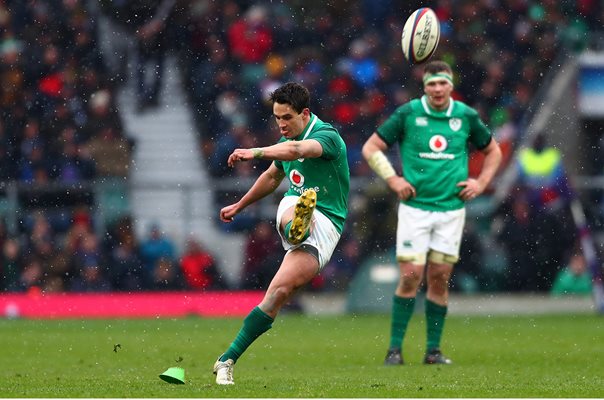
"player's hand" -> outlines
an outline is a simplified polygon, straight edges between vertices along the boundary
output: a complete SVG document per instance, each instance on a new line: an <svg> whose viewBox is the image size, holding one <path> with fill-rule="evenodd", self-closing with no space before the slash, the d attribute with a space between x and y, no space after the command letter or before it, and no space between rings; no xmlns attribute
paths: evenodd
<svg viewBox="0 0 604 400"><path fill-rule="evenodd" d="M248 161L253 159L254 158L254 154L252 150L250 149L235 149L231 155L229 157L227 162L228 166L233 167L234 167L235 163L239 161Z"/></svg>
<svg viewBox="0 0 604 400"><path fill-rule="evenodd" d="M406 200L416 196L416 189L404 178L400 176L395 176L387 179L387 183L391 190L396 193L397 197L401 200Z"/></svg>
<svg viewBox="0 0 604 400"><path fill-rule="evenodd" d="M468 180L460 182L455 186L464 188L460 191L459 196L462 200L467 201L471 200L477 197L482 194L485 188L483 186L477 179L469 178Z"/></svg>
<svg viewBox="0 0 604 400"><path fill-rule="evenodd" d="M221 221L226 222L232 222L234 218L235 215L239 213L238 204L236 203L225 207L221 209L220 213L220 217Z"/></svg>

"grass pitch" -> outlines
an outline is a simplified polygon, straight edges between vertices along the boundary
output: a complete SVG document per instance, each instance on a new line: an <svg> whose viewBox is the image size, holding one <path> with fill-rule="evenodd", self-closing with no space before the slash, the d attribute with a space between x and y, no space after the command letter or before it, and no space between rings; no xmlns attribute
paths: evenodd
<svg viewBox="0 0 604 400"><path fill-rule="evenodd" d="M235 366L235 385L231 387L216 387L211 369L216 357L230 344L241 324L241 319L75 320L0 320L0 397L152 397L165 398L278 397L357 397L361 398L394 397L486 398L509 397L604 397L604 318L592 315L449 317L443 341L443 350L456 364L449 366L426 366L421 364L425 341L425 327L422 314L411 321L404 347L405 367L383 367L382 363L388 343L389 315L370 315L333 317L284 315L275 322L272 329L256 341ZM186 385L170 385L157 376L171 366L180 366L186 369Z"/></svg>

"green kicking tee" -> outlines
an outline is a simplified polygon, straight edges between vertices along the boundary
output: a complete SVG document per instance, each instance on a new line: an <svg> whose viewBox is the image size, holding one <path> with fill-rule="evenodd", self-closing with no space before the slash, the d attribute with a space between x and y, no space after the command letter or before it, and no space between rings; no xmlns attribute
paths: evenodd
<svg viewBox="0 0 604 400"><path fill-rule="evenodd" d="M476 110L461 102L451 99L449 107L441 112L430 107L425 95L420 99L415 99L399 107L377 130L378 135L390 146L397 142L399 145L404 177L416 190L416 196L402 202L412 207L430 211L448 211L463 208L466 203L457 196L463 188L455 186L468 178L468 141L479 149L483 149L492 141L491 133L481 120Z"/></svg>
<svg viewBox="0 0 604 400"><path fill-rule="evenodd" d="M298 141L308 139L313 139L319 142L323 148L322 156L318 158L299 159L292 161L273 161L276 167L283 170L289 181L289 188L283 196L299 196L306 190L312 188L317 192L317 207L335 226L339 233L342 233L348 210L347 206L350 183L350 176L345 143L339 133L331 124L323 122L316 115L311 114L310 121L302 133L292 140ZM282 137L278 143L289 140Z"/></svg>

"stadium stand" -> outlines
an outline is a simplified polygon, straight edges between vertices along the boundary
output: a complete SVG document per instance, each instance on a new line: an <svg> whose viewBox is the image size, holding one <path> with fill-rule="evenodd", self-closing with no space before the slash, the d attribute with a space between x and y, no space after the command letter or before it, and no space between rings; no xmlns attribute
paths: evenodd
<svg viewBox="0 0 604 400"><path fill-rule="evenodd" d="M233 147L272 143L277 137L266 100L270 91L288 80L302 81L312 90L316 114L335 122L349 146L349 160L354 180L347 234L325 273L313 283L311 290L345 290L358 265L351 261L369 259L373 250L388 252L392 243L382 220L388 220L394 204L363 161L359 147L387 113L419 93L420 68L407 65L398 46L405 15L422 5L433 6L442 23L442 40L436 55L456 66L456 98L469 102L488 121L509 159L526 130L527 114L560 49L581 50L584 33L597 26L603 11L598 1L567 2L502 0L486 2L442 0L431 2L385 0L278 2L257 0L127 2L162 17L160 55L162 68L149 73L159 81L159 91L139 92L140 66L130 62L135 43L129 22L115 8L128 6L125 2L43 0L32 2L6 0L0 4L0 24L5 32L0 43L0 186L2 291L137 290L196 289L177 268L189 232L207 233L242 250L227 252L209 242L203 243L225 278L218 286L254 288L254 283L242 281L244 243L239 233L257 230L259 220L273 217L272 198L249 212L240 224L227 228L214 224L217 209L267 166L261 162L240 164L233 171L225 166L226 157ZM154 218L153 209L163 224L177 213L180 230L169 232L178 245L170 267L160 257L164 271L176 268L173 278L144 272L141 250L144 233ZM205 190L183 201L179 194L160 207L160 196L153 186L174 183L174 175L162 176L170 166L183 176L204 176L176 183L203 186ZM492 290L500 289L492 275L475 267L485 263L480 253L466 267L476 282L456 286ZM149 156L161 153L167 134L151 129L160 122L174 131L171 149L164 149L164 160L179 147L186 154L167 161ZM366 189L383 195L380 202L367 202ZM471 160L472 172L481 160L475 155ZM250 260L245 269L258 269ZM109 49L106 41L119 37ZM190 126L176 125L190 118ZM467 243L467 249L477 248L476 243ZM194 138L179 135L194 132Z"/></svg>

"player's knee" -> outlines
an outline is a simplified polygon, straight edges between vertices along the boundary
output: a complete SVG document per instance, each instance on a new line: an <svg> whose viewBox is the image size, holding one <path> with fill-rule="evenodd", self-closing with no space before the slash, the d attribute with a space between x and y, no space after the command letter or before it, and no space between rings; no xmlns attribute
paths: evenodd
<svg viewBox="0 0 604 400"><path fill-rule="evenodd" d="M419 286L423 278L423 274L424 264L419 264L410 263L401 265L401 274L399 284L399 288L405 293L409 294L415 292Z"/></svg>
<svg viewBox="0 0 604 400"><path fill-rule="evenodd" d="M398 286L402 293L409 294L414 294L419 287L421 281L418 276L419 275L413 274L408 274L410 275L402 276Z"/></svg>
<svg viewBox="0 0 604 400"><path fill-rule="evenodd" d="M442 252L434 250L430 250L429 254L428 255L428 261L435 264L445 264L454 265L459 259L459 257L454 255L446 254Z"/></svg>
<svg viewBox="0 0 604 400"><path fill-rule="evenodd" d="M432 295L440 297L445 296L448 292L449 280L443 277L440 277L435 279L428 279L428 292Z"/></svg>

